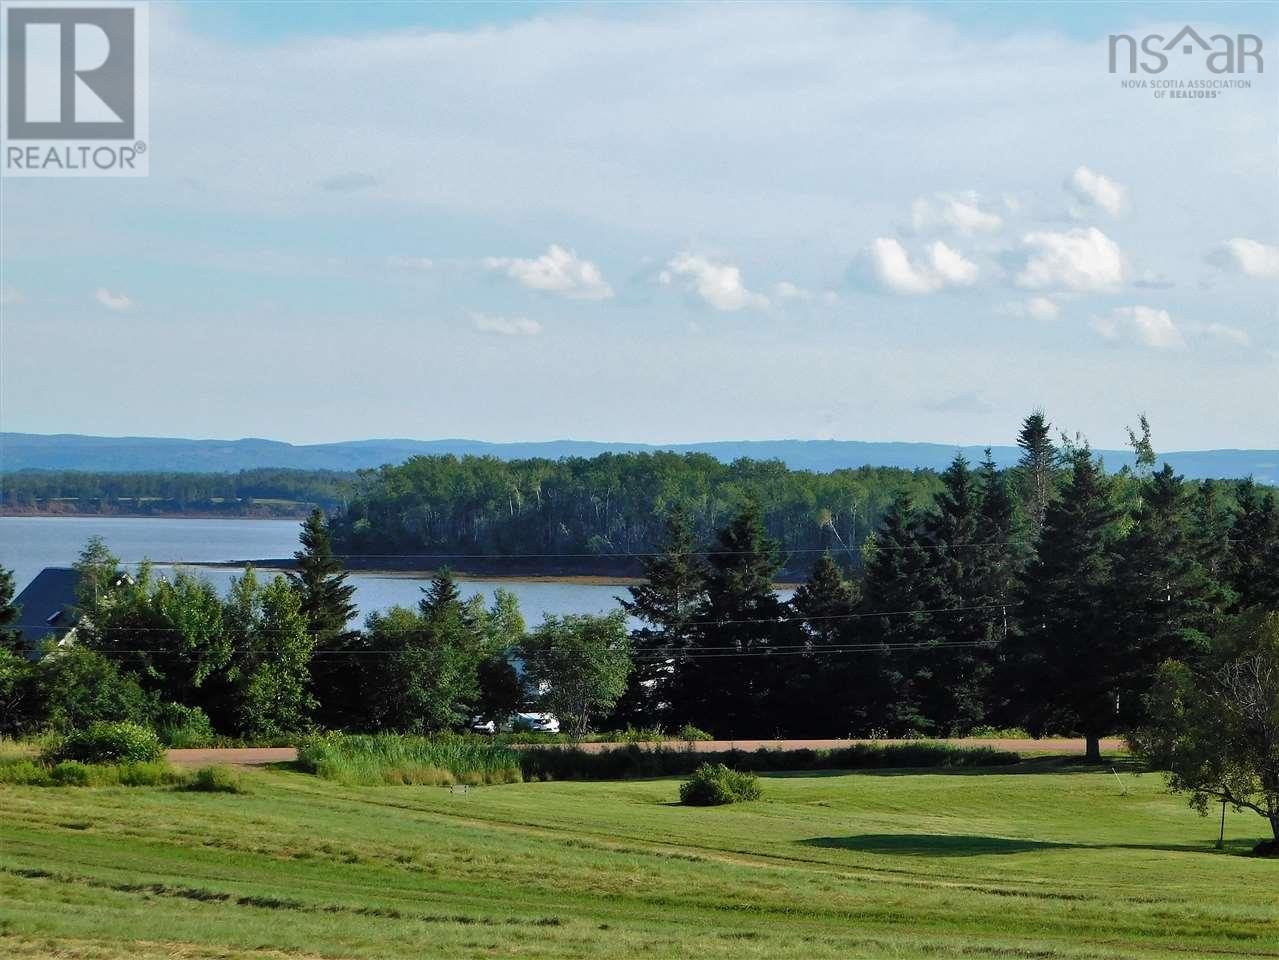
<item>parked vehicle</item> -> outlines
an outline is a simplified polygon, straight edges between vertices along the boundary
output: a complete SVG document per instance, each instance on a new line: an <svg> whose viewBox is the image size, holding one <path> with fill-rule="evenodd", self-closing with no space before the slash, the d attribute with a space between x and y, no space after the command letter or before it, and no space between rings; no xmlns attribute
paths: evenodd
<svg viewBox="0 0 1279 960"><path fill-rule="evenodd" d="M560 723L554 715L546 713L518 713L501 722L483 717L474 717L470 727L472 732L492 735L502 732L527 732L560 733Z"/></svg>

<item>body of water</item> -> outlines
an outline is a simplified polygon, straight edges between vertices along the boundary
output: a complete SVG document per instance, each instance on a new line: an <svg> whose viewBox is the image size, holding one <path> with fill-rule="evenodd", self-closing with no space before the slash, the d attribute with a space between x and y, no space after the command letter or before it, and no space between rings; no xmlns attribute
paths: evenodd
<svg viewBox="0 0 1279 960"><path fill-rule="evenodd" d="M17 590L21 590L46 566L71 566L90 536L101 536L115 555L131 567L148 558L164 569L187 565L225 591L238 569L197 566L202 563L291 556L298 547L299 522L291 520L132 518L122 517L0 517L0 566L13 570ZM467 580L458 583L464 597L479 593L491 598L495 589L502 587L517 595L525 620L533 627L547 615L608 613L617 607L616 596L626 594L626 586L536 581ZM361 616L396 605L415 606L429 578L420 575L351 573Z"/></svg>

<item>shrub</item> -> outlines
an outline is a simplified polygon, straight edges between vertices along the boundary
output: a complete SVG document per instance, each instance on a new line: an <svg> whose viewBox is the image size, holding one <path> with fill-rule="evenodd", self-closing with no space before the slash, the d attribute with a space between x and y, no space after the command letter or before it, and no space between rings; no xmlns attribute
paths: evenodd
<svg viewBox="0 0 1279 960"><path fill-rule="evenodd" d="M198 748L210 746L216 738L210 720L203 710L173 702L169 702L161 705L157 711L154 722L157 734L165 746L172 748Z"/></svg>
<svg viewBox="0 0 1279 960"><path fill-rule="evenodd" d="M756 800L762 795L758 779L753 773L736 771L721 763L705 763L698 767L689 780L680 785L680 802L686 805L709 806Z"/></svg>
<svg viewBox="0 0 1279 960"><path fill-rule="evenodd" d="M1031 739L1030 735L1023 727L997 727L988 725L971 728L964 736L969 738L988 739Z"/></svg>
<svg viewBox="0 0 1279 960"><path fill-rule="evenodd" d="M155 732L138 724L125 722L95 722L86 729L72 732L45 752L42 759L54 764L64 760L75 760L87 763L143 763L159 761L165 751Z"/></svg>
<svg viewBox="0 0 1279 960"><path fill-rule="evenodd" d="M199 768L192 776L185 789L197 792L224 793L242 793L246 792L242 775L233 768L223 765L216 765Z"/></svg>
<svg viewBox="0 0 1279 960"><path fill-rule="evenodd" d="M62 760L54 764L28 759L0 761L0 783L15 785L53 787L155 786L186 783L187 775L163 761L113 764L89 764L73 760Z"/></svg>
<svg viewBox="0 0 1279 960"><path fill-rule="evenodd" d="M695 741L709 741L713 739L713 735L708 732L697 727L690 723L685 723L679 730L677 736L678 740L690 742Z"/></svg>
<svg viewBox="0 0 1279 960"><path fill-rule="evenodd" d="M31 759L23 758L0 761L0 783L29 786L37 786L50 785L52 781L49 767Z"/></svg>
<svg viewBox="0 0 1279 960"><path fill-rule="evenodd" d="M50 777L55 784L65 786L86 786L90 780L90 767L76 760L63 760L55 765L50 772Z"/></svg>

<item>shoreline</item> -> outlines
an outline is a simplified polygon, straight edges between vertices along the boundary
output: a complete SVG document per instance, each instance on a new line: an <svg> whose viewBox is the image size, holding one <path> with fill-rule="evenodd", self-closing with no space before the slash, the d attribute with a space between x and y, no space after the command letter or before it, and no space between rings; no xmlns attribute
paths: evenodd
<svg viewBox="0 0 1279 960"><path fill-rule="evenodd" d="M506 575L487 573L470 573L455 569L450 571L456 580L472 582L555 583L593 586L633 586L645 582L643 578L584 574L518 574ZM292 564L274 560L180 562L152 561L158 566L215 569L241 569L251 565L257 570L267 570L285 572L292 569ZM421 570L386 568L346 568L347 574L380 578L429 581L435 574L435 570Z"/></svg>
<svg viewBox="0 0 1279 960"><path fill-rule="evenodd" d="M106 513L74 512L19 511L10 509L0 509L0 519L64 519L119 520L127 519L184 520L270 521L299 524L305 519L305 515L291 516L219 513L215 512L148 513L132 512Z"/></svg>

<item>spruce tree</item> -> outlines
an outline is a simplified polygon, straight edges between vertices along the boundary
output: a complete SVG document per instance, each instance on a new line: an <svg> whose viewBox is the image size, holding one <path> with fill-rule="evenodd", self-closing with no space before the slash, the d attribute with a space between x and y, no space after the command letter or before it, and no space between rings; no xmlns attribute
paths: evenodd
<svg viewBox="0 0 1279 960"><path fill-rule="evenodd" d="M642 560L644 582L629 588L630 598L618 598L627 615L642 620L645 625L630 632L635 666L628 679L628 686L614 708L613 722L625 725L653 725L667 719L674 659L690 642L690 623L704 597L705 568L696 547L688 512L677 506L667 515L665 536L658 553Z"/></svg>
<svg viewBox="0 0 1279 960"><path fill-rule="evenodd" d="M1113 647L1127 651L1124 659L1116 661L1116 689L1121 717L1127 727L1143 721L1142 699L1149 691L1149 682L1159 664L1168 658L1194 664L1204 656L1223 615L1225 594L1198 559L1188 516L1189 500L1182 478L1168 464L1141 483L1140 502L1126 537L1118 544L1110 591L1109 613Z"/></svg>
<svg viewBox="0 0 1279 960"><path fill-rule="evenodd" d="M1059 497L1047 504L1038 554L1025 571L1019 592L1018 631L1013 692L1022 719L1032 733L1077 731L1085 735L1088 760L1099 760L1099 738L1116 728L1115 696L1132 651L1115 642L1111 621L1109 582L1112 568L1111 541L1115 519L1109 480L1086 446L1071 451L1070 478Z"/></svg>
<svg viewBox="0 0 1279 960"><path fill-rule="evenodd" d="M770 736L776 732L778 719L770 715L766 707L772 687L785 678L769 654L786 632L785 607L773 590L773 580L781 566L776 543L766 535L758 506L750 500L719 534L708 562L704 598L697 608L691 637L697 650L677 661L673 697L677 721L689 721L722 737Z"/></svg>
<svg viewBox="0 0 1279 960"><path fill-rule="evenodd" d="M1273 491L1260 489L1251 477L1236 485L1236 503L1230 535L1229 576L1235 595L1235 607L1240 610L1255 606L1279 610L1279 516Z"/></svg>
<svg viewBox="0 0 1279 960"><path fill-rule="evenodd" d="M980 487L965 458L958 454L941 477L943 485L925 522L926 570L921 586L931 612L920 637L927 645L910 655L912 683L918 695L921 712L935 730L948 736L962 732L981 721L984 715L983 696L990 660L989 651L975 645L988 641L978 538L982 504Z"/></svg>
<svg viewBox="0 0 1279 960"><path fill-rule="evenodd" d="M310 659L311 687L319 703L317 717L325 726L346 726L360 715L359 673L366 665L361 655L362 637L348 626L358 611L353 601L355 586L349 583L343 563L333 553L329 525L322 511L316 507L303 523L299 538L301 547L294 555L296 569L288 573L289 580L300 599L300 608L313 642L315 655Z"/></svg>
<svg viewBox="0 0 1279 960"><path fill-rule="evenodd" d="M299 539L302 547L294 554L295 570L288 572L289 579L299 594L302 610L317 644L328 646L348 632L350 622L356 614L356 607L352 600L356 588L348 583L344 565L333 554L329 527L323 512L315 507L303 523Z"/></svg>
<svg viewBox="0 0 1279 960"><path fill-rule="evenodd" d="M858 656L863 668L848 689L847 696L855 730L860 734L883 733L901 735L925 732L928 725L920 713L917 693L909 675L911 648L926 641L930 628L927 615L928 593L925 586L929 565L929 555L922 526L908 494L899 491L884 514L881 523L863 552L864 574L859 622L861 635L878 646L876 652Z"/></svg>
<svg viewBox="0 0 1279 960"><path fill-rule="evenodd" d="M1017 580L1026 562L1030 551L1022 536L1007 477L1000 473L988 448L979 471L982 499L976 534L977 545L972 549L973 579L978 585L977 595L985 609L978 612L983 625L982 636L988 645L989 669L985 699L987 720L1005 715L1009 699L1003 677L1008 656L1007 645L1010 617L1016 615L1014 594Z"/></svg>
<svg viewBox="0 0 1279 960"><path fill-rule="evenodd" d="M419 612L427 619L438 619L455 615L461 616L463 608L461 595L451 571L448 567L441 567L434 575L430 584L421 591L423 595L419 602Z"/></svg>
<svg viewBox="0 0 1279 960"><path fill-rule="evenodd" d="M1048 505L1053 498L1057 456L1051 440L1051 425L1042 409L1037 409L1024 419L1017 441L1022 453L1018 464L1019 490L1024 511L1032 539L1037 538L1043 526Z"/></svg>
<svg viewBox="0 0 1279 960"><path fill-rule="evenodd" d="M787 669L788 684L774 699L774 709L787 720L791 735L819 737L840 737L848 735L853 719L849 714L846 693L849 684L863 667L856 652L831 649L856 640L857 630L852 615L857 608L858 594L856 586L846 578L828 551L817 558L806 582L799 586L789 602L790 612L801 621L806 650L803 655L790 658L791 665Z"/></svg>
<svg viewBox="0 0 1279 960"><path fill-rule="evenodd" d="M1222 503L1218 481L1206 478L1196 486L1189 512L1189 535L1197 560L1208 575L1225 589L1229 590L1230 546L1232 514Z"/></svg>

